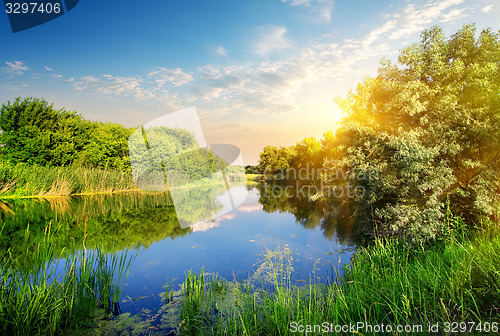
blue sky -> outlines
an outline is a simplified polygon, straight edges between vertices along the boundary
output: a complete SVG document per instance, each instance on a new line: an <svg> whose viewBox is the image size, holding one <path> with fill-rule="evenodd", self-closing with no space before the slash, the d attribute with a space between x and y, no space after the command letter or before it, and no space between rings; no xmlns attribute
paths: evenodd
<svg viewBox="0 0 500 336"><path fill-rule="evenodd" d="M199 112L207 143L228 143L241 147L245 163L256 163L259 151L267 144L290 145L307 136L319 137L326 131L335 129L340 113L333 100L336 96L344 96L366 75L375 75L381 58L395 60L399 50L418 40L422 29L439 23L449 36L465 23L475 23L479 29L490 27L495 31L500 30L500 4L493 0L370 1L298 0L182 0L112 1L82 0L73 10L49 23L21 32L12 34L6 13L0 12L0 104L21 96L43 97L58 106L77 111L88 119L121 123L127 126L135 126L146 123L167 113L195 105Z"/></svg>

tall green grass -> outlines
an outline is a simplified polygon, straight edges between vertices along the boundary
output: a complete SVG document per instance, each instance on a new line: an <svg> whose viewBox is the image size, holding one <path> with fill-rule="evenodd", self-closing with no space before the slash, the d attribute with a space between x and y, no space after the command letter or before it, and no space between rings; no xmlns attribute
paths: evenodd
<svg viewBox="0 0 500 336"><path fill-rule="evenodd" d="M445 322L476 322L489 322L490 334L496 334L491 326L493 322L500 324L500 230L497 224L486 223L469 237L460 219L451 218L448 223L448 234L433 244L416 248L394 239L376 241L373 245L359 249L344 274L328 285L317 284L312 279L309 284L301 287L292 285L280 271L269 272L274 289L264 286L251 286L247 283L217 280L218 295L199 295L207 288L215 284L205 276L188 274L189 282L197 289L184 292L179 330L181 335L294 335L300 325L323 326L323 322L346 325L363 322L367 325L421 325L424 334L428 333L428 325L438 323L440 333L444 333ZM377 334L369 329L358 329L361 335ZM324 330L315 329L314 335L327 334ZM280 266L279 269L290 272L290 268Z"/></svg>
<svg viewBox="0 0 500 336"><path fill-rule="evenodd" d="M0 197L58 196L64 195L109 192L135 189L135 186L132 175L133 174L114 170L94 168L76 167L71 166L65 167L57 167L33 165L21 164L12 164L5 162L0 162Z"/></svg>
<svg viewBox="0 0 500 336"><path fill-rule="evenodd" d="M74 249L66 259L62 270L55 252L49 225L46 230L45 241L36 245L33 251L28 251L29 241L29 229L26 230L25 239L27 250L24 255L15 255L9 250L0 252L0 335L42 335L65 334L87 326L99 310L103 317L110 316L119 312L118 301L121 295L121 284L128 274L132 258L126 253L106 255L99 249L91 251Z"/></svg>

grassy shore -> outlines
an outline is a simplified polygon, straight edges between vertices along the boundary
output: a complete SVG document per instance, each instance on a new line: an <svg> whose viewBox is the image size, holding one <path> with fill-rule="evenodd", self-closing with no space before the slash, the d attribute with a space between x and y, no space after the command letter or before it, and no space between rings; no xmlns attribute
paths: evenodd
<svg viewBox="0 0 500 336"><path fill-rule="evenodd" d="M181 335L304 335L309 328L308 335L337 334L354 334L350 331L337 333L335 327L355 325L360 335L391 334L446 334L447 328L474 334L497 334L500 322L500 229L497 224L486 222L472 233L465 229L460 219L450 218L443 238L428 246L412 247L395 239L375 241L371 246L360 247L342 275L334 271L326 284L315 283L316 274L312 274L309 285L297 286L291 282L292 263L291 252L287 246L266 254L262 263L254 275L244 281L228 281L212 274L188 272L181 290L175 292L168 285L162 296L165 300L164 312L173 310L177 320L172 327ZM120 331L126 334L135 328L142 332L152 331L138 320L136 327L132 324L137 318L126 314L115 323L108 318L117 312L121 289L120 284L127 275L131 260L126 254L106 256L100 249L73 251L66 259L63 267L57 267L55 251L49 226L44 241L24 254L15 256L11 251L0 252L0 335L85 334L89 329L96 335L105 330ZM421 328L396 332L397 325ZM368 328L382 325L386 326L385 333ZM429 325L438 327L438 333L429 331ZM26 246L28 246L30 233L26 230Z"/></svg>
<svg viewBox="0 0 500 336"><path fill-rule="evenodd" d="M251 286L233 281L225 281L210 275L189 273L184 284L179 330L181 335L312 335L337 334L336 328L364 323L356 332L340 330L339 334L417 334L421 325L422 334L444 334L454 331L470 334L496 334L500 327L500 228L490 223L486 224L470 238L461 228L462 222L455 218L449 224L450 232L446 237L429 246L414 248L394 239L383 241L379 240L369 247L359 248L345 274L326 285L312 283L301 287L291 285L283 270L271 273L272 291L262 278L262 286ZM370 327L386 325L384 333ZM417 329L397 331L397 325ZM435 328L437 323L438 333L434 333L430 326Z"/></svg>
<svg viewBox="0 0 500 336"><path fill-rule="evenodd" d="M56 167L20 164L0 163L0 197L4 198L63 196L75 194L83 194L106 193L136 189L131 173L125 173L120 171L105 169L77 167Z"/></svg>
<svg viewBox="0 0 500 336"><path fill-rule="evenodd" d="M99 248L92 251L75 249L65 260L64 266L58 267L58 257L55 253L50 226L46 229L44 241L31 250L27 250L25 255L15 255L9 250L0 252L0 335L41 335L70 334L77 330L87 328L95 317L106 318L115 314L119 310L118 301L121 295L121 283L128 274L129 267L132 259L126 253L107 255ZM26 230L25 241L28 248L29 230Z"/></svg>
<svg viewBox="0 0 500 336"><path fill-rule="evenodd" d="M60 167L20 164L12 164L4 162L0 162L0 198L17 198L50 197L74 195L86 195L121 192L138 191L131 172L130 171L124 172L118 170L80 167L68 166L70 167ZM189 183L179 188L189 188L203 186L212 183L206 179L201 179ZM237 182L238 180L232 172L229 166L227 175L231 182ZM255 174L251 174L246 176L247 181L251 181L260 175Z"/></svg>

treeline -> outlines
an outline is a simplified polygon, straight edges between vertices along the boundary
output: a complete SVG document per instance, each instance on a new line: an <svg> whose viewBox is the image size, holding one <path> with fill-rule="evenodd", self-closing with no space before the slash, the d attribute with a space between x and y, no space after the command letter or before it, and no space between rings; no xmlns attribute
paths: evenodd
<svg viewBox="0 0 500 336"><path fill-rule="evenodd" d="M201 148L192 133L187 130L162 126L147 128L127 128L119 124L96 122L83 119L77 112L63 109L57 110L44 99L24 98L19 98L2 105L0 111L0 195L5 196L61 195L130 190L136 187L148 190L153 186L164 190L167 180L177 186L210 176L215 172L226 168L231 161L226 163L221 156L227 157L231 150L223 146L219 150L218 155L212 150ZM233 178L233 167L227 167L226 172Z"/></svg>
<svg viewBox="0 0 500 336"><path fill-rule="evenodd" d="M320 141L313 137L309 137L304 139L292 146L284 147L266 146L260 156L258 167L259 171L264 174L275 174L292 168L298 170L302 168L321 167L325 156L326 143L324 139ZM326 136L324 137L331 136L331 132L324 135Z"/></svg>
<svg viewBox="0 0 500 336"><path fill-rule="evenodd" d="M421 33L421 41L401 51L397 63L382 60L377 77L364 79L345 99L339 99L338 103L346 115L335 132L326 134L322 140L307 138L292 147L266 147L260 155L259 170L277 173L306 165L322 168L321 182L333 188L348 185L360 187L363 191L344 201L355 204L357 217L367 232L388 235L400 235L419 242L439 237L446 230L443 218L447 207L455 214L464 217L471 226L479 216L498 217L500 209L500 34L485 29L477 35L474 25L467 25L449 38L445 37L441 28L434 27Z"/></svg>
<svg viewBox="0 0 500 336"><path fill-rule="evenodd" d="M128 169L130 165L128 154L128 139L134 130L118 124L97 122L84 119L74 111L68 111L64 109L57 110L44 99L24 98L17 97L14 102L3 104L0 110L0 129L4 132L0 133L0 155L3 160L13 163L21 163L57 166L79 165L93 167L107 167L117 169Z"/></svg>
<svg viewBox="0 0 500 336"><path fill-rule="evenodd" d="M300 179L307 182L313 182L318 180L321 174L325 172L323 165L325 158L330 157L332 149L330 145L334 137L333 132L326 132L321 140L311 137L305 138L294 145L287 147L282 146L278 147L270 145L265 147L259 156L259 162L256 168L258 172L269 178L269 177L286 180L291 179L298 179L299 171L301 176Z"/></svg>

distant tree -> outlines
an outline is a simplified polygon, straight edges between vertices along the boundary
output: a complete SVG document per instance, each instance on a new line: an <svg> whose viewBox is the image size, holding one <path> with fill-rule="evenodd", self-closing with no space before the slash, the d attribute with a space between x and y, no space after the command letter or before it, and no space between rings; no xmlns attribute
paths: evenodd
<svg viewBox="0 0 500 336"><path fill-rule="evenodd" d="M490 215L499 211L500 198L500 40L498 34L485 29L477 37L474 25L466 25L448 40L440 27L434 27L423 32L420 42L403 50L398 59L399 65L383 61L376 78L367 78L339 104L348 115L332 141L330 159L324 166L330 169L346 169L357 174L350 174L349 181L363 187L366 192L359 200L361 218L368 219L369 228L380 232L401 234L416 240L426 240L440 234L445 201L450 198L453 211L471 220L477 215ZM361 180L359 172L377 171L377 174L367 174Z"/></svg>
<svg viewBox="0 0 500 336"><path fill-rule="evenodd" d="M282 147L278 148L274 146L266 146L259 156L260 158L258 168L261 173L272 174L276 173L276 172L288 169L289 167L290 150L286 147Z"/></svg>
<svg viewBox="0 0 500 336"><path fill-rule="evenodd" d="M293 154L291 156L289 160L290 166L298 170L298 169L310 167L321 167L323 162L323 158L321 155L321 145L319 141L313 137L305 138L290 148L290 150Z"/></svg>

